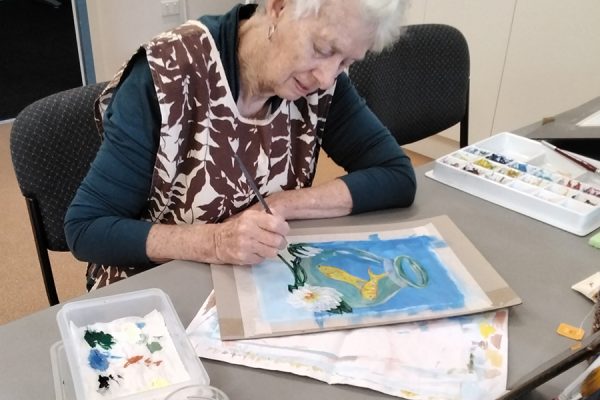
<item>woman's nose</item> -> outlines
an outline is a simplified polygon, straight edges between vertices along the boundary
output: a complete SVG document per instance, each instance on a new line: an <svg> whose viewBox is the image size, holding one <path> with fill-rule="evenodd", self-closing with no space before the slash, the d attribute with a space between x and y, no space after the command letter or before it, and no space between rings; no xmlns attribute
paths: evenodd
<svg viewBox="0 0 600 400"><path fill-rule="evenodd" d="M325 90L332 86L334 81L342 70L341 66L342 62L335 57L329 57L322 60L317 67L313 70L313 74L315 77L321 90Z"/></svg>

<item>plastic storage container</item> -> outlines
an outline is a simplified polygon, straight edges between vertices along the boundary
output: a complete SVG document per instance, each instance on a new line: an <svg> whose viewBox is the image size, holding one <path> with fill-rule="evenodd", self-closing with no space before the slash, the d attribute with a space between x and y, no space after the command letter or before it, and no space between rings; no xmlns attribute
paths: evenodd
<svg viewBox="0 0 600 400"><path fill-rule="evenodd" d="M168 296L161 289L147 289L138 291L105 297L74 302L65 304L57 314L57 322L59 327L73 385L76 400L87 400L86 393L86 388L81 370L80 343L82 339L75 337L70 325L71 321L76 327L83 327L97 323L108 323L121 318L130 317L144 317L155 309L162 315L169 335L184 367L189 376L189 379L163 387L144 391L124 396L110 398L122 400L155 399L164 399L170 394L186 386L193 385L209 385L209 378L201 362L188 339L183 326Z"/></svg>
<svg viewBox="0 0 600 400"><path fill-rule="evenodd" d="M572 233L583 236L600 227L600 175L588 171L572 161L548 148L539 142L507 132L503 132L439 158L435 161L433 170L426 172L427 176L448 185ZM596 161L585 159L592 163Z"/></svg>
<svg viewBox="0 0 600 400"><path fill-rule="evenodd" d="M55 394L55 400L64 400L75 399L73 384L66 355L62 341L58 341L50 349L51 360L53 375Z"/></svg>

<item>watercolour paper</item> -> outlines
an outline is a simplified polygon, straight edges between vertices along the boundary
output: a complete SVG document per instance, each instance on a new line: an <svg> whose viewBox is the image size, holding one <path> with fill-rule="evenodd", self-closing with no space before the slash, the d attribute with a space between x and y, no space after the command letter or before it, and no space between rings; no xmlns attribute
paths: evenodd
<svg viewBox="0 0 600 400"><path fill-rule="evenodd" d="M278 259L270 259L253 266L211 265L217 302L221 339L233 339L274 336L433 319L491 310L517 304L521 301L470 242L446 216L431 219L400 223L338 228L327 227L314 229L307 235L294 234L288 237L289 244L285 252L281 252Z"/></svg>
<svg viewBox="0 0 600 400"><path fill-rule="evenodd" d="M474 315L429 321L279 337L230 341L221 341L217 314L212 293L186 330L198 357L258 368L288 372L317 379L332 384L347 384L364 387L392 395L414 400L478 400L484 398L497 398L505 392L507 377L508 335L508 309Z"/></svg>

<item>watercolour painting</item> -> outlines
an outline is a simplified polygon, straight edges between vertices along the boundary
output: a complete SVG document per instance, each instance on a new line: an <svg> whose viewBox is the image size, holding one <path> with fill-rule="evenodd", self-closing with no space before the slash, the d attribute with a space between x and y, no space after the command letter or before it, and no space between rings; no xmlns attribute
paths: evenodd
<svg viewBox="0 0 600 400"><path fill-rule="evenodd" d="M424 220L400 223L338 228L327 227L315 228L305 235L289 235L287 249L277 257L252 266L235 266L213 265L212 271L218 310L221 336L223 340L284 335L424 320L475 313L520 304L520 299L448 217L443 216Z"/></svg>

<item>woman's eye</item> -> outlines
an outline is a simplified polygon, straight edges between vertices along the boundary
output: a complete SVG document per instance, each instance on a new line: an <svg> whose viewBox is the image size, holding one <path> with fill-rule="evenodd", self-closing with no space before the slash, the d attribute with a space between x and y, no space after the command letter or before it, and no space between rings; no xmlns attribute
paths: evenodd
<svg viewBox="0 0 600 400"><path fill-rule="evenodd" d="M314 53L318 55L318 56L325 57L329 56L331 52L330 51L323 48L315 45L313 48L314 49Z"/></svg>

